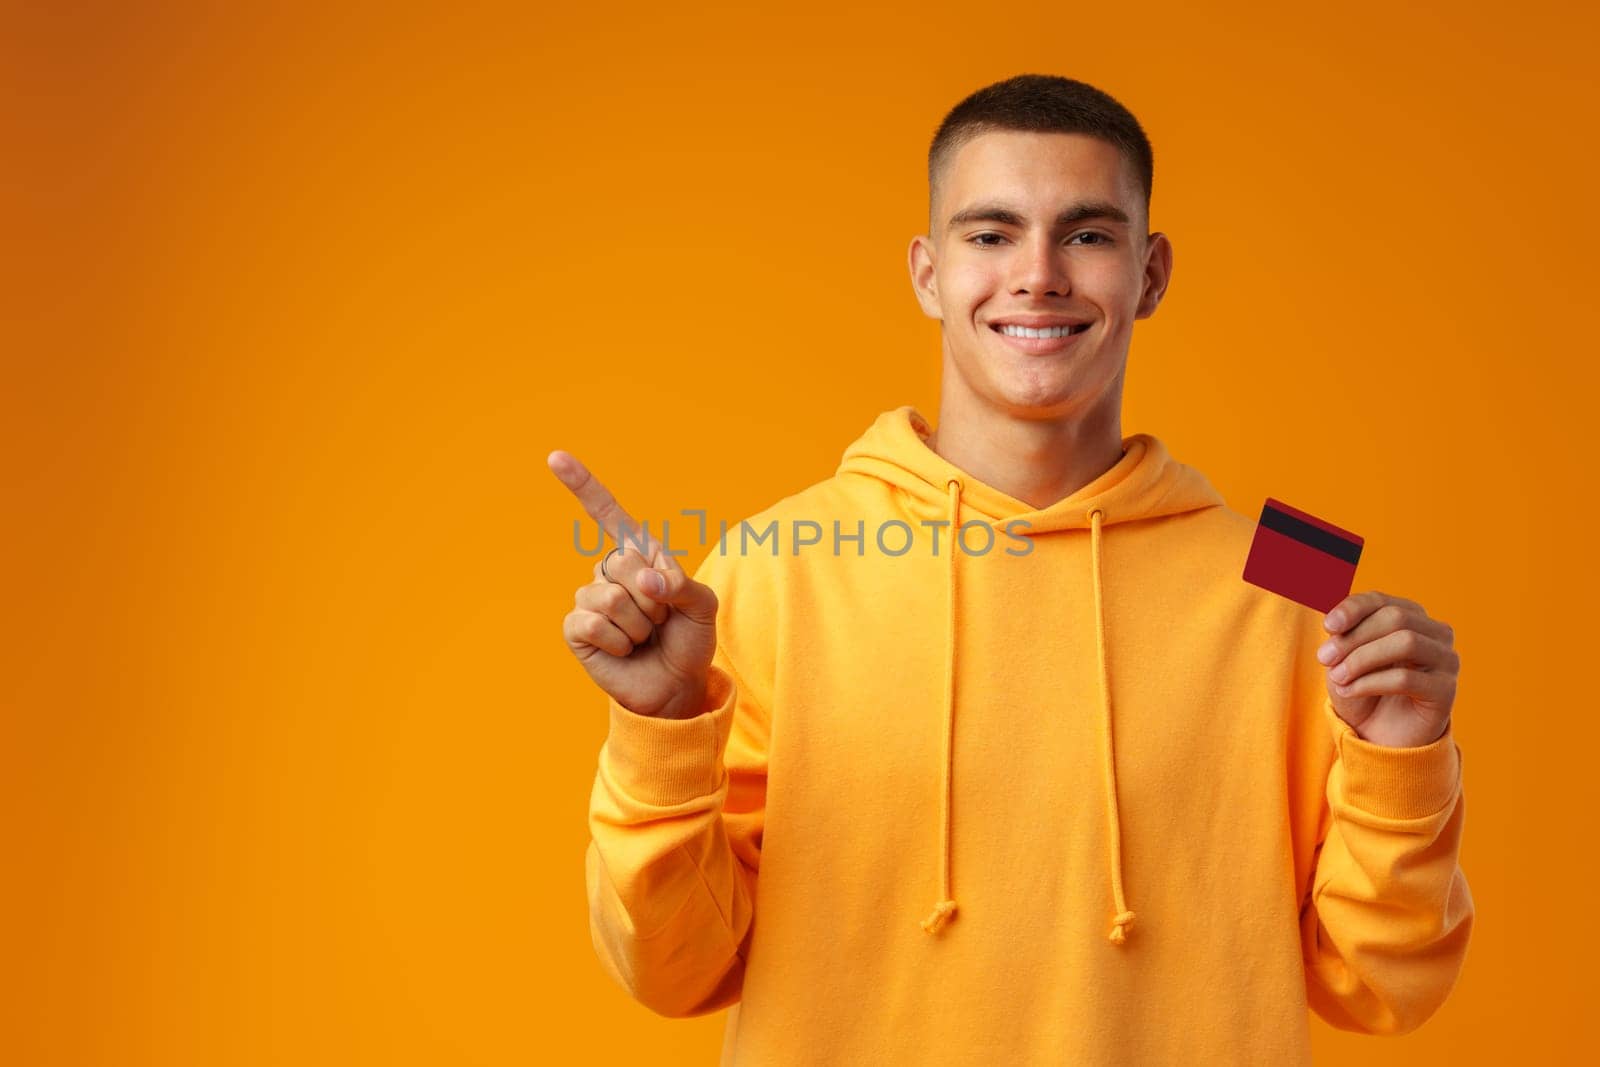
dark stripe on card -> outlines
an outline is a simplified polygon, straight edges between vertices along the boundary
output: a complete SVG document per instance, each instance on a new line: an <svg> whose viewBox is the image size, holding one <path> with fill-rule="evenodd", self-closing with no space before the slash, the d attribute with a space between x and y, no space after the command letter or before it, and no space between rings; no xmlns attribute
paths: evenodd
<svg viewBox="0 0 1600 1067"><path fill-rule="evenodd" d="M1357 564L1363 547L1360 543L1354 543L1270 506L1264 506L1261 518L1260 525L1349 563Z"/></svg>

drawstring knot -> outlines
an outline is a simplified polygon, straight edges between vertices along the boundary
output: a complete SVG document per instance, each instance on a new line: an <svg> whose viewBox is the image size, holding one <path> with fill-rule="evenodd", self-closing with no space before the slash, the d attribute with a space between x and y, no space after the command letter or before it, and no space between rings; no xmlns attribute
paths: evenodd
<svg viewBox="0 0 1600 1067"><path fill-rule="evenodd" d="M921 924L924 931L930 934L936 934L946 925L957 909L956 901L947 899L939 902L934 911Z"/></svg>

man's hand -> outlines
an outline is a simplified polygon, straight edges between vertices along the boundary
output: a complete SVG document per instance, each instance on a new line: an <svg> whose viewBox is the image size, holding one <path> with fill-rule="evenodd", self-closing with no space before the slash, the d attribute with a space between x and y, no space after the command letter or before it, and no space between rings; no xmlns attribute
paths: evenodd
<svg viewBox="0 0 1600 1067"><path fill-rule="evenodd" d="M1323 625L1333 635L1318 649L1318 660L1328 668L1327 686L1333 709L1366 741L1391 747L1418 747L1435 741L1448 730L1459 670L1459 656L1453 648L1453 628L1429 617L1417 602L1374 591L1351 594L1330 612Z"/></svg>
<svg viewBox="0 0 1600 1067"><path fill-rule="evenodd" d="M564 617L563 633L570 649L601 689L630 711L659 718L687 718L702 712L716 640L717 597L709 587L693 580L654 538L647 537L612 495L575 457L559 449L548 456L547 465L623 551L602 558L594 567L594 579L576 590L575 608Z"/></svg>

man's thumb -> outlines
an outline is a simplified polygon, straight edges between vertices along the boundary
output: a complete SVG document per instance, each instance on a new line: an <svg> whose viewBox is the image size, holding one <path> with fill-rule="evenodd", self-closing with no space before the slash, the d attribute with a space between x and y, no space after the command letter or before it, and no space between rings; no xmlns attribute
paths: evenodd
<svg viewBox="0 0 1600 1067"><path fill-rule="evenodd" d="M671 605L693 621L705 624L715 623L717 599L710 587L695 581L683 570L676 568L665 572L658 568L650 568L640 572L639 587L654 600Z"/></svg>

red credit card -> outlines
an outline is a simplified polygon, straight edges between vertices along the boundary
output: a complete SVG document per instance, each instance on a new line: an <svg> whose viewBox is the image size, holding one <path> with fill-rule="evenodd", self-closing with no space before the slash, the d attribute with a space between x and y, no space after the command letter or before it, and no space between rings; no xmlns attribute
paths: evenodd
<svg viewBox="0 0 1600 1067"><path fill-rule="evenodd" d="M1269 497L1263 508L1243 573L1244 580L1323 612L1329 612L1350 593L1364 538Z"/></svg>

